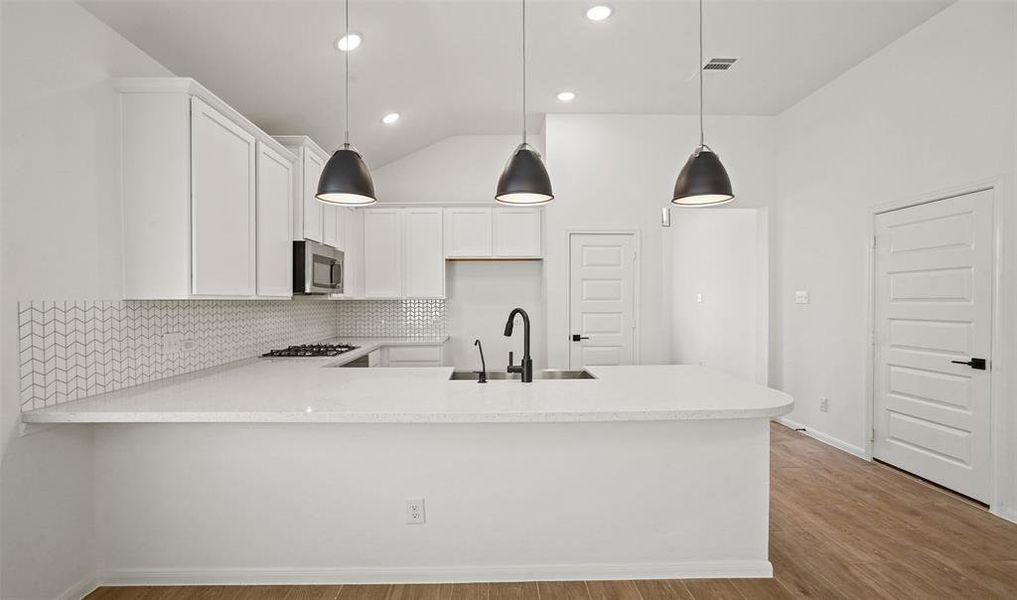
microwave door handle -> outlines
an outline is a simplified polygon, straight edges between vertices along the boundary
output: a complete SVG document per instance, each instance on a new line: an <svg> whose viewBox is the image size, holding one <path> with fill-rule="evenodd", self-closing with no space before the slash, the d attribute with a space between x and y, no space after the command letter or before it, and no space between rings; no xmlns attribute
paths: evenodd
<svg viewBox="0 0 1017 600"><path fill-rule="evenodd" d="M331 265L331 279L330 283L332 288L338 288L342 283L342 263L334 259Z"/></svg>

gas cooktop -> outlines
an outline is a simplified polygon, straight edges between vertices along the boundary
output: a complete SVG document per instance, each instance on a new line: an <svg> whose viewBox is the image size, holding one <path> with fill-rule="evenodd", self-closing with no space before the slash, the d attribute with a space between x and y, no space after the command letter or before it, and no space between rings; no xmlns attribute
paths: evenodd
<svg viewBox="0 0 1017 600"><path fill-rule="evenodd" d="M359 347L346 344L308 344L304 345L296 345L290 346L284 349L278 349L272 350L262 355L264 357L333 357L356 349Z"/></svg>

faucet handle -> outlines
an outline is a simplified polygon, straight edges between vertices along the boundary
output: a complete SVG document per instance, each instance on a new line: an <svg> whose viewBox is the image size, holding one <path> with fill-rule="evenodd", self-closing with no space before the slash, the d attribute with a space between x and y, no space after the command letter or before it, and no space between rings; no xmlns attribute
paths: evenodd
<svg viewBox="0 0 1017 600"><path fill-rule="evenodd" d="M514 365L513 353L511 350L509 353L509 365L510 367Z"/></svg>

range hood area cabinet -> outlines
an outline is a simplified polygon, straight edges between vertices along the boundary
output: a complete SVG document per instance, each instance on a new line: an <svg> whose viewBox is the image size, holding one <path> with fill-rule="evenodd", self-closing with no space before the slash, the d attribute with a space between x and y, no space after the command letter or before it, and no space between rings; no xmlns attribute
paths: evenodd
<svg viewBox="0 0 1017 600"><path fill-rule="evenodd" d="M452 260L487 259L538 259L542 257L541 208L522 208L466 206L462 207L448 207L444 209L445 257Z"/></svg>
<svg viewBox="0 0 1017 600"><path fill-rule="evenodd" d="M128 299L157 299L290 297L292 260L292 227L295 155L191 78L135 78L114 80L113 85L121 94L123 185L123 247L124 297Z"/></svg>
<svg viewBox="0 0 1017 600"><path fill-rule="evenodd" d="M445 298L445 275L442 239L442 224L443 214L441 208L422 207L418 208L369 208L359 209L363 214L363 269L362 274L363 298Z"/></svg>
<svg viewBox="0 0 1017 600"><path fill-rule="evenodd" d="M350 208L325 204L317 200L316 196L319 179L329 156L323 149L307 136L275 136L275 140L280 143L296 156L296 179L293 227L293 240L298 241L308 239L345 251L347 245L345 232L346 228L345 222L353 213L354 209Z"/></svg>

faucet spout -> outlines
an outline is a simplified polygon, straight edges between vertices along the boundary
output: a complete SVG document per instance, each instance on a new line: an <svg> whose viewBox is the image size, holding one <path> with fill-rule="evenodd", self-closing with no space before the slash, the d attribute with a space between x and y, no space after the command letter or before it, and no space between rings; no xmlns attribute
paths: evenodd
<svg viewBox="0 0 1017 600"><path fill-rule="evenodd" d="M520 373L522 382L527 383L532 382L532 361L530 353L530 320L527 312L523 309L517 307L511 311L505 326L504 334L507 338L513 335L515 317L519 315L522 317L524 330L523 355L520 366L512 365L512 353L510 352L507 371L511 373Z"/></svg>

